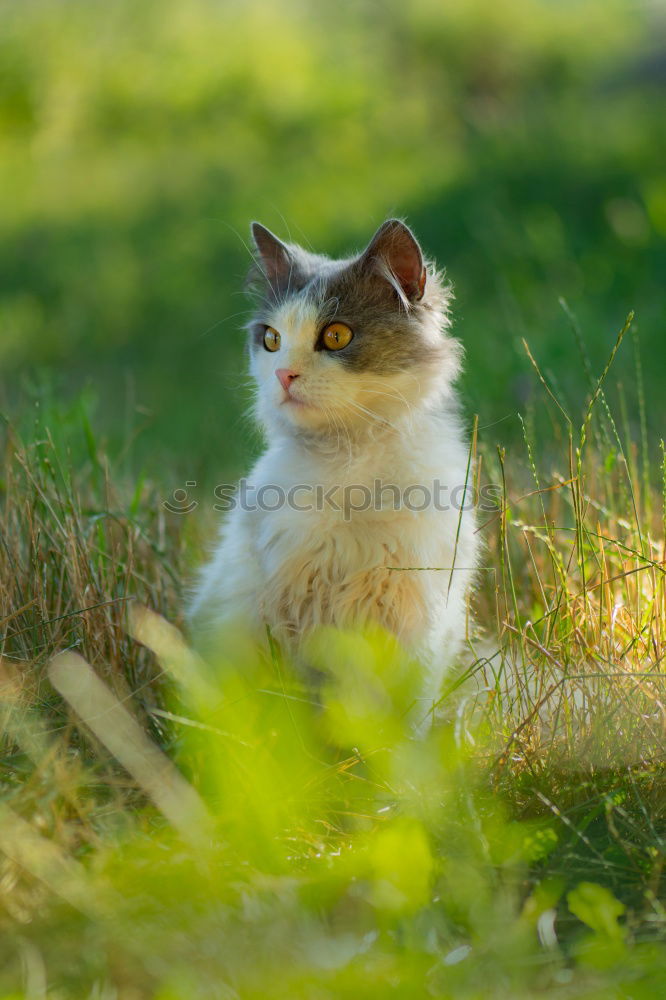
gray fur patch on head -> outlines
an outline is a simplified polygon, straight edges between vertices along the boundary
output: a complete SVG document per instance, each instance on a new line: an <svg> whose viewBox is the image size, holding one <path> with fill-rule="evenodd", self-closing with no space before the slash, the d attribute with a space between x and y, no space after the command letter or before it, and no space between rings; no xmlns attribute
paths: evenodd
<svg viewBox="0 0 666 1000"><path fill-rule="evenodd" d="M264 327L261 318L270 308L293 297L305 298L316 306L319 317L313 350L322 350L330 360L352 370L386 374L409 370L415 367L437 365L449 358L454 344L442 335L448 326L448 305L452 292L432 265L427 264L411 231L400 220L390 220L378 230L365 251L353 257L338 261L310 253L295 245L280 244L289 262L279 273L267 274L264 259L265 252L259 251L259 270L253 269L251 280L259 297L256 316L248 325L252 347L262 347ZM323 350L320 334L333 321L343 322L353 330L353 339L343 350L332 352Z"/></svg>
<svg viewBox="0 0 666 1000"><path fill-rule="evenodd" d="M321 314L322 328L334 320L346 323L355 334L347 348L333 355L334 359L352 369L388 373L401 371L420 365L436 364L442 356L445 344L443 337L433 337L432 328L433 319L440 331L445 324L446 297L433 271L430 280L429 294L420 301L406 305L391 281L379 269L369 271L355 260L327 280Z"/></svg>

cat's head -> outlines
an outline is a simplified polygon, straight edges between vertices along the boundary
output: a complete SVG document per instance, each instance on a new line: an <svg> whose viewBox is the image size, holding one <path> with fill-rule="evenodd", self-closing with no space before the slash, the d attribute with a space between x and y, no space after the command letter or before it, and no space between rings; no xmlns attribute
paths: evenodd
<svg viewBox="0 0 666 1000"><path fill-rule="evenodd" d="M255 314L249 325L251 371L257 386L255 413L267 430L338 434L343 429L361 434L392 425L419 409L437 405L449 390L459 368L459 343L445 336L449 290L433 267L426 263L416 238L404 223L393 218L382 224L363 253L338 261L311 253L294 244L286 244L257 222L251 226L257 255L249 279L259 298Z"/></svg>

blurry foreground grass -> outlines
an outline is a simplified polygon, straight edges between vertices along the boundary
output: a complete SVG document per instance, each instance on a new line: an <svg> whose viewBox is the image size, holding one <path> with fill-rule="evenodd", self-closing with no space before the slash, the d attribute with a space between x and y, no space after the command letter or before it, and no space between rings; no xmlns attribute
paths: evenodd
<svg viewBox="0 0 666 1000"><path fill-rule="evenodd" d="M544 378L543 405L562 444L560 468L543 468L527 415L524 456L480 447L480 477L504 484L503 502L482 528L488 544L466 664L443 693L441 722L423 742L412 739L403 721L414 695L414 666L385 634L322 634L310 649L323 680L317 698L276 652L264 655L241 636L228 636L214 663L198 660L176 628L187 546L148 482L127 491L114 480L83 413L41 420L26 442L6 429L0 556L2 775L0 811L0 997L190 998L507 997L655 998L666 991L664 684L665 598L664 499L648 485L662 479L611 416L601 382L591 381L589 407L583 415L566 414ZM77 434L86 449L72 467Z"/></svg>

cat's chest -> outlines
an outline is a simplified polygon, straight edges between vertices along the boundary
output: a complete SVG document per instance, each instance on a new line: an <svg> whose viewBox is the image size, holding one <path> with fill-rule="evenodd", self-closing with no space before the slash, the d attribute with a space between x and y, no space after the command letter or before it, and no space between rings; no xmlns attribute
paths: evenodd
<svg viewBox="0 0 666 1000"><path fill-rule="evenodd" d="M292 512L264 516L260 519L256 536L257 554L262 574L260 605L263 619L270 623L280 637L298 636L323 623L343 627L377 622L405 640L424 627L429 615L430 602L425 575L409 571L422 559L426 548L424 532L413 516L398 512L356 511L347 521L342 513Z"/></svg>
<svg viewBox="0 0 666 1000"><path fill-rule="evenodd" d="M268 575L282 571L285 566L297 563L310 565L315 571L324 569L331 580L367 566L392 565L403 560L408 553L414 553L422 546L427 530L413 512L383 509L375 505L373 497L359 490L351 501L333 490L327 497L325 491L313 491L310 495L303 489L299 494L297 507L287 506L281 510L260 512L255 521L255 543L260 564Z"/></svg>
<svg viewBox="0 0 666 1000"><path fill-rule="evenodd" d="M352 462L329 462L309 463L278 455L267 455L257 469L257 481L261 483L261 502L254 506L252 532L258 560L264 572L270 576L296 564L310 566L313 571L325 570L326 577L334 581L365 567L412 565L422 552L447 534L448 515L434 504L430 471L403 454L369 452Z"/></svg>
<svg viewBox="0 0 666 1000"><path fill-rule="evenodd" d="M256 471L258 481L265 485L263 504L251 514L250 535L260 575L258 604L264 620L285 635L300 634L321 623L343 626L375 621L406 640L424 630L442 601L443 573L427 571L426 566L449 566L456 533L450 512L438 510L424 491L432 480L432 466L418 462L417 448L411 453L367 453L354 463L307 465L280 454L265 456Z"/></svg>

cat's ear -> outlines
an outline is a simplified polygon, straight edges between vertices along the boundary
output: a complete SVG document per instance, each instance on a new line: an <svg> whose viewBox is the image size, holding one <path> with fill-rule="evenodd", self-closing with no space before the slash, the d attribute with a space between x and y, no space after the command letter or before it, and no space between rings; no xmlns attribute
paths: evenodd
<svg viewBox="0 0 666 1000"><path fill-rule="evenodd" d="M251 232L258 256L258 264L263 275L270 286L276 290L280 289L288 285L294 264L287 246L267 228L255 221L251 225Z"/></svg>
<svg viewBox="0 0 666 1000"><path fill-rule="evenodd" d="M394 288L400 297L411 303L419 301L424 295L427 274L421 250L415 237L407 225L397 219L389 219L380 226L361 257L361 265L365 268L370 268L385 277Z"/></svg>

